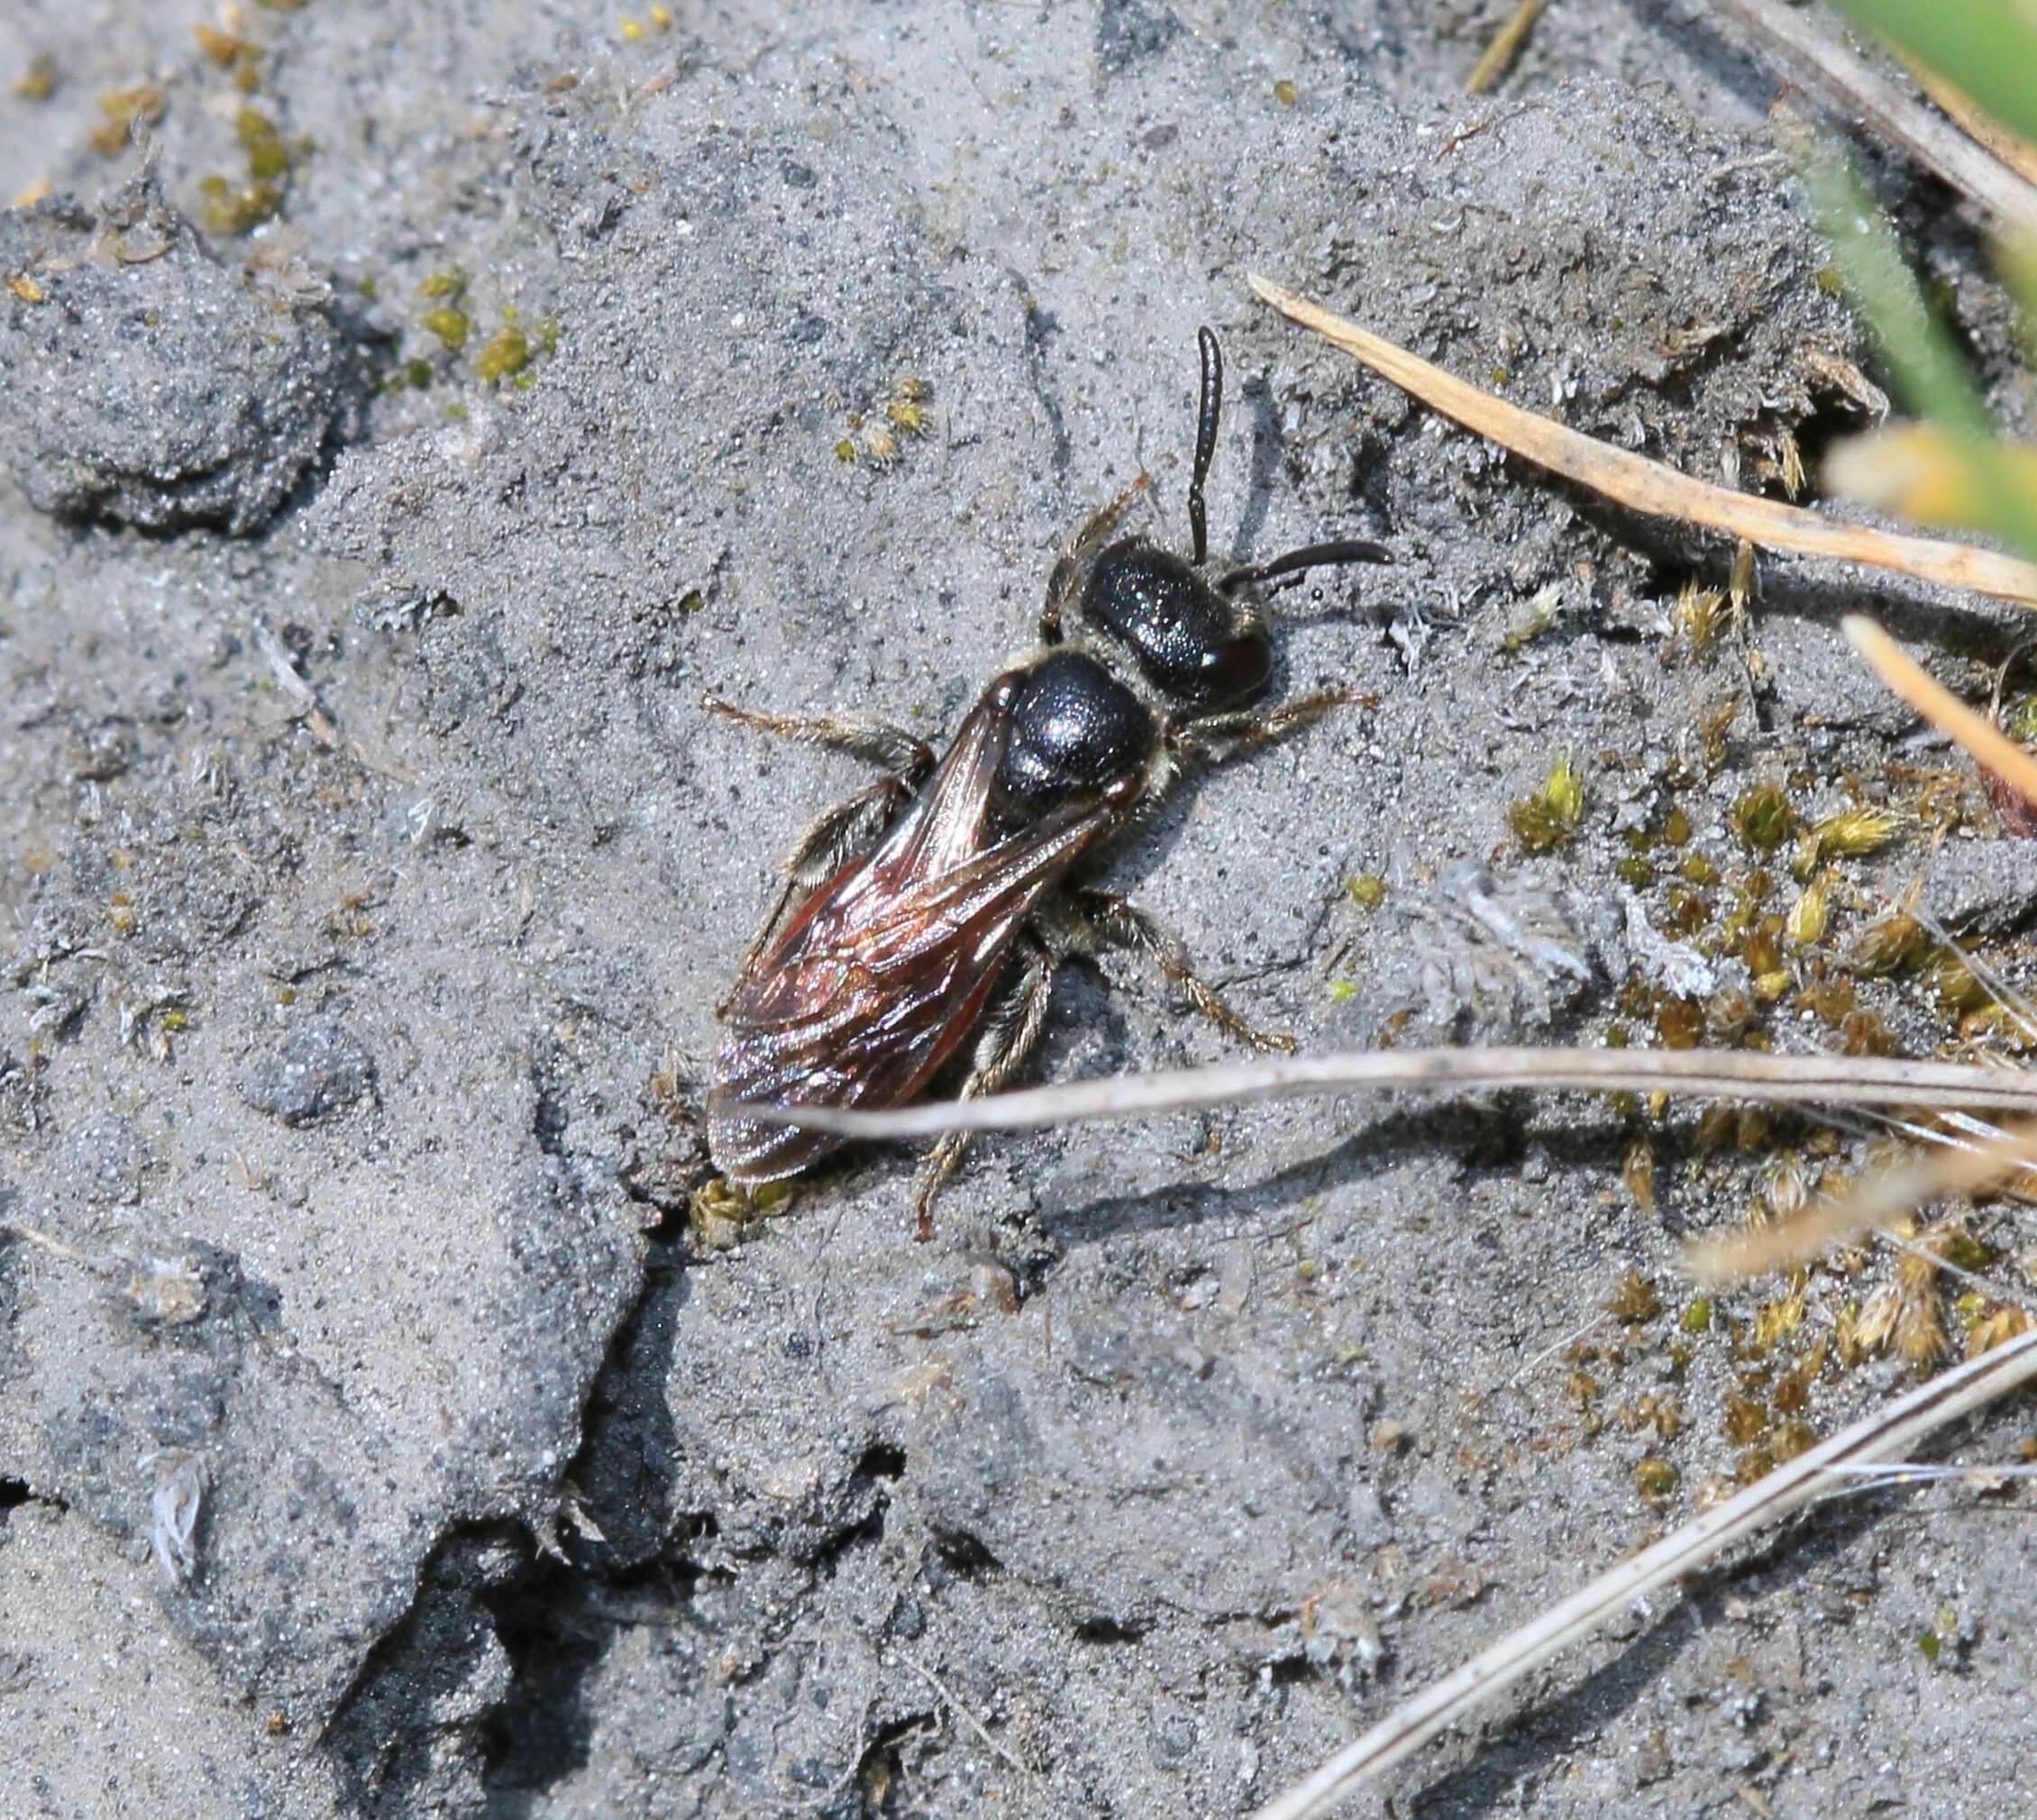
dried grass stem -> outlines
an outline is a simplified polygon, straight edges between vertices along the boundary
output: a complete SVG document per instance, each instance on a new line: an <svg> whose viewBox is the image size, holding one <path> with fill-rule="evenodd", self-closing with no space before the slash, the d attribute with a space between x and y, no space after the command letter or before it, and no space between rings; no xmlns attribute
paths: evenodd
<svg viewBox="0 0 2037 1820"><path fill-rule="evenodd" d="M1505 1089L1666 1092L1685 1096L1755 1099L1772 1102L1949 1108L2037 1113L2037 1075L2011 1068L1899 1059L1525 1046L1346 1052L1109 1077L883 1111L793 1106L744 1107L744 1115L868 1138L919 1137L953 1130L1018 1129L1233 1103L1379 1090L1488 1091Z"/></svg>
<svg viewBox="0 0 2037 1820"><path fill-rule="evenodd" d="M1441 414L1529 461L1641 514L1693 524L1779 552L1859 562L1949 588L1967 590L2037 608L2037 565L1978 547L1846 524L1819 513L1697 480L1659 462L1612 446L1480 389L1266 278L1249 275L1255 293L1293 321L1315 332Z"/></svg>

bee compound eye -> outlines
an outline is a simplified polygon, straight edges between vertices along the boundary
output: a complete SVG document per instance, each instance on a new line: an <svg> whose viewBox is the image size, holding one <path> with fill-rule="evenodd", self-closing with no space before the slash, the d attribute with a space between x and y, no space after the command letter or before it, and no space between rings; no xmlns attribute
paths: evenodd
<svg viewBox="0 0 2037 1820"><path fill-rule="evenodd" d="M1199 681L1211 699L1244 703L1263 692L1271 680L1273 659L1271 639L1264 629L1254 626L1212 646Z"/></svg>

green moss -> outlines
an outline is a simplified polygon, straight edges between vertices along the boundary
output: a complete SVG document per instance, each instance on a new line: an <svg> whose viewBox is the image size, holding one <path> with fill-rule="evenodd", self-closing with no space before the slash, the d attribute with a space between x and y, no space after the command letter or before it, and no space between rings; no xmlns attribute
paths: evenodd
<svg viewBox="0 0 2037 1820"><path fill-rule="evenodd" d="M463 310L450 305L442 305L425 312L420 319L423 327L436 337L449 351L457 353L465 346L471 328L470 319Z"/></svg>
<svg viewBox="0 0 2037 1820"><path fill-rule="evenodd" d="M1796 828L1796 814L1783 790L1773 784L1758 784L1743 794L1733 805L1731 821L1741 839L1753 850L1762 853L1773 852L1789 839Z"/></svg>
<svg viewBox="0 0 2037 1820"><path fill-rule="evenodd" d="M1585 803L1585 791L1582 776L1568 758L1558 760L1552 769L1543 789L1543 794L1556 814L1568 825L1575 827L1582 818Z"/></svg>
<svg viewBox="0 0 2037 1820"><path fill-rule="evenodd" d="M199 185L202 215L208 231L218 235L243 235L277 215L283 199L283 186L274 181L257 181L237 188L225 178L215 175L204 178Z"/></svg>
<svg viewBox="0 0 2037 1820"><path fill-rule="evenodd" d="M1680 884L1672 884L1667 892L1667 930L1673 937L1683 938L1696 934L1711 919L1713 905L1703 894Z"/></svg>
<svg viewBox="0 0 2037 1820"><path fill-rule="evenodd" d="M1633 1471L1637 1491L1645 1501L1653 1505L1665 1502L1674 1494L1680 1481L1680 1472L1674 1463L1660 1457L1649 1456L1640 1461Z"/></svg>
<svg viewBox="0 0 2037 1820"><path fill-rule="evenodd" d="M103 117L100 125L89 135L87 142L99 155L113 159L123 155L129 147L136 121L153 125L163 118L166 105L163 90L153 82L144 81L126 88L100 94L96 100Z"/></svg>
<svg viewBox="0 0 2037 1820"><path fill-rule="evenodd" d="M1821 820L1805 833L1796 861L1797 876L1808 879L1827 858L1851 858L1870 855L1893 840L1904 827L1904 817L1885 807L1870 804L1855 806Z"/></svg>
<svg viewBox="0 0 2037 1820"><path fill-rule="evenodd" d="M252 106L242 108L236 119L236 133L247 155L251 177L257 179L279 179L287 176L291 167L291 157L274 122Z"/></svg>
<svg viewBox="0 0 2037 1820"><path fill-rule="evenodd" d="M521 329L511 324L500 329L474 358L473 370L477 377L486 383L495 384L521 373L532 359L529 340Z"/></svg>
<svg viewBox="0 0 2037 1820"><path fill-rule="evenodd" d="M1509 821L1524 852L1530 855L1548 854L1569 844L1581 822L1585 800L1583 778L1567 756L1555 762L1542 787L1534 795L1513 800L1509 809Z"/></svg>
<svg viewBox="0 0 2037 1820"><path fill-rule="evenodd" d="M1791 943L1800 947L1814 946L1822 940L1830 923L1830 894L1828 887L1822 879L1813 879L1805 887L1790 910L1785 923L1785 933Z"/></svg>
<svg viewBox="0 0 2037 1820"><path fill-rule="evenodd" d="M58 71L54 58L46 51L35 54L23 75L15 79L12 92L20 99L30 102L45 102L55 93L58 86Z"/></svg>
<svg viewBox="0 0 2037 1820"><path fill-rule="evenodd" d="M1795 1003L1800 1008L1810 1011L1829 1027L1838 1028L1855 1008L1856 993L1852 985L1842 980L1825 980L1812 983L1797 994Z"/></svg>
<svg viewBox="0 0 2037 1820"><path fill-rule="evenodd" d="M1676 1050L1691 1050L1698 1047L1704 1035L1704 1016L1703 1009L1690 999L1667 995L1658 1008L1655 1018L1656 1030L1664 1047Z"/></svg>
<svg viewBox="0 0 2037 1820"><path fill-rule="evenodd" d="M2012 699L2005 707L2002 718L2002 728L2010 736L2024 745L2037 745L2037 693L2025 693Z"/></svg>
<svg viewBox="0 0 2037 1820"><path fill-rule="evenodd" d="M1928 947L1922 925L1905 912L1899 911L1860 930L1847 946L1844 958L1859 973L1873 975L1893 974L1921 956Z"/></svg>
<svg viewBox="0 0 2037 1820"><path fill-rule="evenodd" d="M1722 1427L1726 1439L1737 1445L1747 1446L1758 1440L1769 1425L1769 1413L1763 1404L1744 1394L1731 1393L1725 1398Z"/></svg>
<svg viewBox="0 0 2037 1820"><path fill-rule="evenodd" d="M1651 1321L1660 1313L1662 1306L1658 1293L1652 1283L1638 1272L1631 1270L1607 1303L1608 1312L1623 1323L1635 1324Z"/></svg>
<svg viewBox="0 0 2037 1820"><path fill-rule="evenodd" d="M1994 1251L1982 1240L1963 1230L1954 1230L1944 1236L1940 1247L1940 1254L1947 1263L1969 1274L1978 1273L1989 1267L1995 1260Z"/></svg>
<svg viewBox="0 0 2037 1820"><path fill-rule="evenodd" d="M1797 1457L1816 1444L1816 1433L1810 1424L1800 1419L1778 1424L1768 1439L1768 1450L1773 1464L1779 1466Z"/></svg>
<svg viewBox="0 0 2037 1820"><path fill-rule="evenodd" d="M1741 949L1741 956L1751 974L1758 977L1777 972L1783 965L1780 941L1780 925L1775 918L1768 918L1749 932Z"/></svg>

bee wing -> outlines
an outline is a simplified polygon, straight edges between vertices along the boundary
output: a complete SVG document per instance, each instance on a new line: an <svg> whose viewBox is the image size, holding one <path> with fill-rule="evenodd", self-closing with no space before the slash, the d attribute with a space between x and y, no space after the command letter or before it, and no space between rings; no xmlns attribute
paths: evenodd
<svg viewBox="0 0 2037 1820"><path fill-rule="evenodd" d="M873 854L847 866L817 892L742 983L725 1014L726 1034L714 1066L714 1098L718 1102L788 1100L837 1106L903 1104L921 1091L965 1039L997 983L1012 941L1028 913L1077 858L1117 825L1119 811L1114 800L1063 811L984 850L988 787L1002 746L1000 724L986 755L967 750L982 732L967 725L924 799ZM708 1141L717 1166L731 1179L754 1184L790 1175L840 1142L835 1137L711 1112Z"/></svg>
<svg viewBox="0 0 2037 1820"><path fill-rule="evenodd" d="M991 786L1004 753L1009 724L1009 679L999 679L972 709L918 801L871 855L849 863L816 891L779 940L755 963L752 980L768 973L790 949L800 925L822 911L836 919L844 929L854 928L859 918L881 916L887 903L905 899L922 883L938 880L985 853L991 844L987 831Z"/></svg>

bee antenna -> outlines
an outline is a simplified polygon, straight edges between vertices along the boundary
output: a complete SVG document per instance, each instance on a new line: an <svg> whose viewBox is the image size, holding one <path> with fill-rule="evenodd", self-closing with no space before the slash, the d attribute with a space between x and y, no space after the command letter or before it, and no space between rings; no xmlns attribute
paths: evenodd
<svg viewBox="0 0 2037 1820"><path fill-rule="evenodd" d="M1199 328L1198 340L1201 360L1201 391L1195 448L1188 504L1195 562L1199 567L1207 561L1208 544L1204 486L1216 446L1222 398L1222 362L1219 346L1212 330L1206 325Z"/></svg>
<svg viewBox="0 0 2037 1820"><path fill-rule="evenodd" d="M1298 548L1265 563L1231 571L1217 585L1227 593L1244 586L1261 583L1317 567L1391 561L1391 553L1384 545L1364 539L1339 539Z"/></svg>

